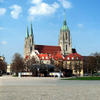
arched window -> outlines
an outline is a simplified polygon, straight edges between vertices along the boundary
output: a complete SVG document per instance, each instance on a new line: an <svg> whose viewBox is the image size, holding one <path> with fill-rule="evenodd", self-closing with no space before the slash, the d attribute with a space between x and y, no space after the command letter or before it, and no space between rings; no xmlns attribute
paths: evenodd
<svg viewBox="0 0 100 100"><path fill-rule="evenodd" d="M66 41L67 39L67 31L66 33L65 37L66 35Z"/></svg>
<svg viewBox="0 0 100 100"><path fill-rule="evenodd" d="M67 44L66 46L66 52L67 50Z"/></svg>

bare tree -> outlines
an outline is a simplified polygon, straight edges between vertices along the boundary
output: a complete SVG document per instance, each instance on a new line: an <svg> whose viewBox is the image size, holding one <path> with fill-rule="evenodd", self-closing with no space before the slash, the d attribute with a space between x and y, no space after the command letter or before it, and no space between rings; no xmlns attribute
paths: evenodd
<svg viewBox="0 0 100 100"><path fill-rule="evenodd" d="M100 53L96 53L98 52L92 54L93 57L94 55L96 62L95 60L96 65L95 63L96 67L96 72L98 73L99 70L100 72Z"/></svg>
<svg viewBox="0 0 100 100"><path fill-rule="evenodd" d="M80 62L80 60L77 64L75 61L74 65L74 69L75 71L77 76L81 76L80 75L82 68L82 66ZM79 74L78 75L78 73L79 73Z"/></svg>
<svg viewBox="0 0 100 100"><path fill-rule="evenodd" d="M26 71L30 71L30 66L32 66L34 64L38 63L35 59L34 57L31 58L25 61L25 67Z"/></svg>
<svg viewBox="0 0 100 100"><path fill-rule="evenodd" d="M96 70L96 58L93 56L89 56L87 59L87 63L88 73L91 73L92 76L93 74Z"/></svg>
<svg viewBox="0 0 100 100"><path fill-rule="evenodd" d="M23 57L18 53L15 53L13 57L13 58L11 65L11 69L13 73L14 71L17 75L19 71L20 72L24 71L25 68L24 63Z"/></svg>
<svg viewBox="0 0 100 100"><path fill-rule="evenodd" d="M0 71L2 71L2 73L6 73L7 69L7 63L3 60L0 59Z"/></svg>
<svg viewBox="0 0 100 100"><path fill-rule="evenodd" d="M63 71L63 61L59 61L55 64L56 68L55 66L55 71L59 72L57 71Z"/></svg>

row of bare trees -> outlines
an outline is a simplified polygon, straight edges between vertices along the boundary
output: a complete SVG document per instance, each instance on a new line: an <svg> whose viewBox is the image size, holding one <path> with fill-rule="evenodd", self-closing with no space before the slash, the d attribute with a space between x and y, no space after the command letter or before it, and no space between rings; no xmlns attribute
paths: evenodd
<svg viewBox="0 0 100 100"><path fill-rule="evenodd" d="M17 76L18 74L18 72L26 72L24 71L29 72L30 70L30 66L35 63L36 63L34 58L32 58L26 61L25 60L19 53L15 53L13 57L11 65L11 69L12 73L16 73Z"/></svg>
<svg viewBox="0 0 100 100"><path fill-rule="evenodd" d="M85 57L84 62L84 73L89 73L87 74L93 75L94 73L98 73L100 70L100 53L94 53L89 56Z"/></svg>

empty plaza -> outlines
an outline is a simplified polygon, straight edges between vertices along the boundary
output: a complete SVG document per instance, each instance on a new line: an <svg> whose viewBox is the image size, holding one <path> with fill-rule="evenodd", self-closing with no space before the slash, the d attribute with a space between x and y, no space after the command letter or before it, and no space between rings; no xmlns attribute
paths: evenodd
<svg viewBox="0 0 100 100"><path fill-rule="evenodd" d="M100 81L77 81L65 80L61 80L58 78L46 78L24 77L22 78L6 76L4 77L0 77L0 100L100 100L100 94L99 96L100 90Z"/></svg>

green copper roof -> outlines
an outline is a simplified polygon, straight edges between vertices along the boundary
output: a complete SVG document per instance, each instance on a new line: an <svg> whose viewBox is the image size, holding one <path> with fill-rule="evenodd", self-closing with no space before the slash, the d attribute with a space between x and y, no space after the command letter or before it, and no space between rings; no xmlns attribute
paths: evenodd
<svg viewBox="0 0 100 100"><path fill-rule="evenodd" d="M28 25L27 27L26 38L30 37L29 36Z"/></svg>
<svg viewBox="0 0 100 100"><path fill-rule="evenodd" d="M64 31L69 30L68 26L67 25L65 12L64 13L64 20L63 25L61 29L62 30Z"/></svg>
<svg viewBox="0 0 100 100"><path fill-rule="evenodd" d="M67 25L63 25L61 29L61 30L65 31L70 29L68 27Z"/></svg>

